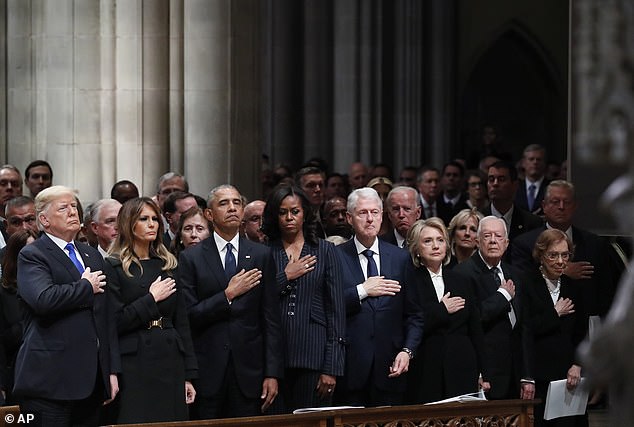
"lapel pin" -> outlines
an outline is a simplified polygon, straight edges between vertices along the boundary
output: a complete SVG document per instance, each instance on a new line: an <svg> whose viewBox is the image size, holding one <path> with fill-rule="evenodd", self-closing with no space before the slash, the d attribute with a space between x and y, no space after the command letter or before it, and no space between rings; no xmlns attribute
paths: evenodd
<svg viewBox="0 0 634 427"><path fill-rule="evenodd" d="M251 258L250 255L245 255L246 260L247 259L250 259Z"/></svg>

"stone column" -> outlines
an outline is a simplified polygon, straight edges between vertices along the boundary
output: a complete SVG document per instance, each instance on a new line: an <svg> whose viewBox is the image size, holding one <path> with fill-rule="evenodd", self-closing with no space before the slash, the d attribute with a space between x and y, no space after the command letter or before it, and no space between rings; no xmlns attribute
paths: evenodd
<svg viewBox="0 0 634 427"><path fill-rule="evenodd" d="M381 24L382 4L378 2L358 2L350 0L334 1L334 44L335 48L334 73L334 170L347 171L349 164L355 161L361 161L367 164L374 162L380 154L382 149L381 104L381 84L382 28Z"/></svg>
<svg viewBox="0 0 634 427"><path fill-rule="evenodd" d="M393 131L388 146L392 147L394 174L396 178L399 170L406 166L419 166L423 161L423 135L425 119L424 108L424 68L423 47L424 37L423 32L424 26L424 3L417 0L397 0L393 2L394 8L393 26L394 30L393 65L393 89L391 95L393 107Z"/></svg>
<svg viewBox="0 0 634 427"><path fill-rule="evenodd" d="M304 42L303 46L304 80L304 121L304 136L304 160L314 157L329 159L332 154L333 131L332 124L332 106L333 98L332 85L333 79L332 36L332 1L318 0L304 0Z"/></svg>
<svg viewBox="0 0 634 427"><path fill-rule="evenodd" d="M429 25L429 39L427 60L429 72L429 77L427 78L426 97L428 101L425 136L425 142L426 152L424 156L425 163L440 167L450 158L450 150L453 145L454 131L454 107L455 89L454 85L456 68L454 56L455 52L455 0L431 0L429 4L429 17L426 21Z"/></svg>
<svg viewBox="0 0 634 427"><path fill-rule="evenodd" d="M71 0L52 2L39 0L25 1L12 0L7 3L7 83L8 90L7 107L8 150L6 159L22 169L34 158L45 158L52 164L54 171L54 182L76 188L84 201L101 193L101 175L100 122L101 110L100 85L101 85L99 23L100 6L98 2L75 2Z"/></svg>
<svg viewBox="0 0 634 427"><path fill-rule="evenodd" d="M229 87L230 83L230 44L231 0L189 0L184 3L184 36L183 40L184 66L183 72L184 86L184 149L185 173L190 183L190 188L194 193L205 194L214 186L230 182L232 171L229 166L232 162L230 115L229 110L231 102Z"/></svg>

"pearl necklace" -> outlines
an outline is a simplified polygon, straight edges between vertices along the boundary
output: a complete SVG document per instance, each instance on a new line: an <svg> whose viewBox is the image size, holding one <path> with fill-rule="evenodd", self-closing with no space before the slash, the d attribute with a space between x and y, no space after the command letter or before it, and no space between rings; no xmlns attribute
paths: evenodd
<svg viewBox="0 0 634 427"><path fill-rule="evenodd" d="M545 280L550 293L553 295L559 292L561 283L561 277L558 277L556 281L551 279L546 276L544 272L543 267L540 266L540 271L544 280Z"/></svg>

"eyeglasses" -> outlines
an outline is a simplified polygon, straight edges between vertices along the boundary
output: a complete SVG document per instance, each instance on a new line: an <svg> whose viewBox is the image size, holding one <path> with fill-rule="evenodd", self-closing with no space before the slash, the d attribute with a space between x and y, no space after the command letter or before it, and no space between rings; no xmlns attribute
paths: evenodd
<svg viewBox="0 0 634 427"><path fill-rule="evenodd" d="M551 261L555 261L559 259L560 257L563 261L567 261L571 258L571 253L569 252L547 252L545 255L546 258Z"/></svg>
<svg viewBox="0 0 634 427"><path fill-rule="evenodd" d="M499 241L507 239L505 238L507 237L500 234L484 233L486 234L483 234L482 238L485 242L494 240Z"/></svg>

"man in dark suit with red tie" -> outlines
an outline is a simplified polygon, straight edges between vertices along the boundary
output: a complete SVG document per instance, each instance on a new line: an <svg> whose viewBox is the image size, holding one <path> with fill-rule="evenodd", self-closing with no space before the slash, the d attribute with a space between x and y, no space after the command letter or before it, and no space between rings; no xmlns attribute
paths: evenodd
<svg viewBox="0 0 634 427"><path fill-rule="evenodd" d="M352 192L348 198L347 217L355 232L354 238L338 246L338 254L342 264L344 296L347 318L346 372L342 384L343 392L339 400L344 404L370 406L402 404L406 387L406 373L422 338L423 324L422 312L418 303L414 285L403 282L407 269L413 268L409 253L377 238L383 215L382 202L376 191L370 188L361 188Z"/></svg>
<svg viewBox="0 0 634 427"><path fill-rule="evenodd" d="M199 378L196 384L196 416L201 419L258 415L267 410L278 394L278 381L283 375L283 356L278 294L275 279L276 271L272 255L268 247L240 237L239 230L243 215L243 198L234 186L222 185L211 190L205 215L214 224L212 236L181 254L179 262L179 286L185 294L188 307L192 337L199 365Z"/></svg>
<svg viewBox="0 0 634 427"><path fill-rule="evenodd" d="M70 188L54 186L41 191L34 200L38 226L44 233L33 243L24 247L18 258L18 292L23 302L24 316L24 339L16 360L14 394L21 403L21 412L35 415L35 425L45 426L98 425L98 410L106 399L113 399L118 391L118 382L116 374L121 370L117 334L107 300L106 277L102 274L103 258L94 248L74 240L80 228L76 197Z"/></svg>

